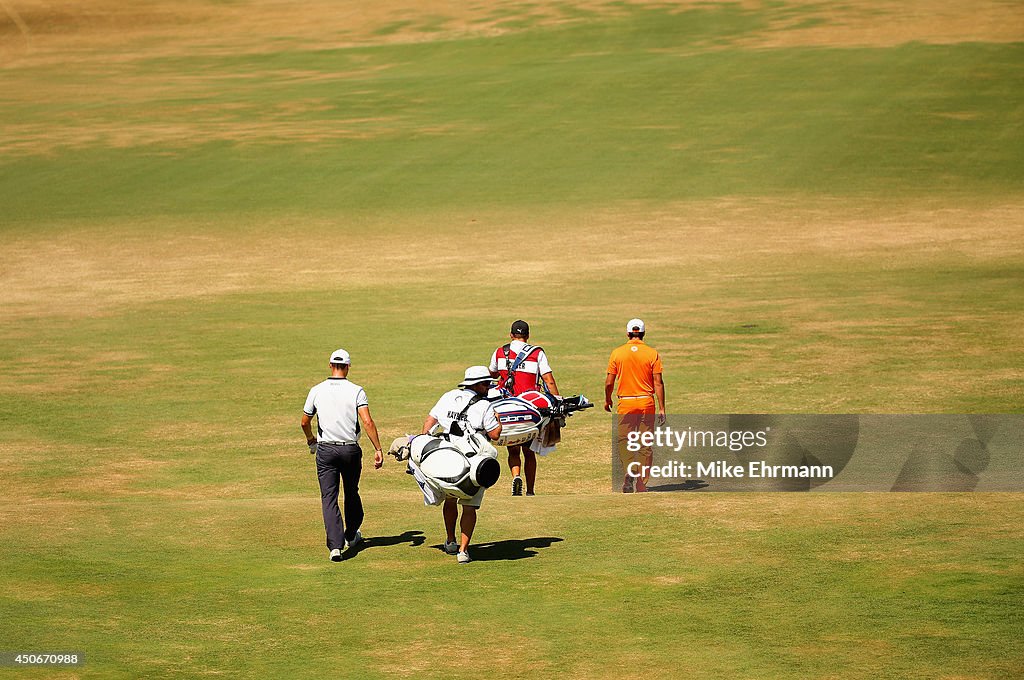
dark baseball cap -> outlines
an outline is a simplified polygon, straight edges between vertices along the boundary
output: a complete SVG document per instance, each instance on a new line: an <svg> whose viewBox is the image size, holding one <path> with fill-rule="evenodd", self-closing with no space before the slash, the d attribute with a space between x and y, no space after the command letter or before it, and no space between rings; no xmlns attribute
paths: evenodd
<svg viewBox="0 0 1024 680"><path fill-rule="evenodd" d="M510 333L514 335L529 335L530 330L529 328L529 324L523 320L518 320L512 323Z"/></svg>

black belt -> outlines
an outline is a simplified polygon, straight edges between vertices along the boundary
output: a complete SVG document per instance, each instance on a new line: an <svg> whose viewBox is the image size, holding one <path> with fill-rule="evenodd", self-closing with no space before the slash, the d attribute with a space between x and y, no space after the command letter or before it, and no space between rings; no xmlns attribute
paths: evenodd
<svg viewBox="0 0 1024 680"><path fill-rule="evenodd" d="M341 446L357 446L359 442L337 441L333 441L321 440L317 443Z"/></svg>

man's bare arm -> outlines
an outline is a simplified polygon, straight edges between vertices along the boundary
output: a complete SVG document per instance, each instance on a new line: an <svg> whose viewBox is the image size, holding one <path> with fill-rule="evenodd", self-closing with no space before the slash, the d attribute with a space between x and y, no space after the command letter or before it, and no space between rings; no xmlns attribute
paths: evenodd
<svg viewBox="0 0 1024 680"><path fill-rule="evenodd" d="M312 430L312 417L304 412L300 422L300 426L305 435L310 454L316 454L317 439Z"/></svg>
<svg viewBox="0 0 1024 680"><path fill-rule="evenodd" d="M549 392L554 395L559 395L559 391L552 372L548 372L541 376L548 389Z"/></svg>
<svg viewBox="0 0 1024 680"><path fill-rule="evenodd" d="M429 434L438 423L438 420L434 417L429 414L424 423L423 428L421 434Z"/></svg>
<svg viewBox="0 0 1024 680"><path fill-rule="evenodd" d="M307 443L315 439L312 430L312 417L304 413L303 414L299 425L306 436Z"/></svg>
<svg viewBox="0 0 1024 680"><path fill-rule="evenodd" d="M665 387L662 374L660 373L654 373L654 386L656 396L660 405L659 416L660 423L664 424L666 416L666 406Z"/></svg>
<svg viewBox="0 0 1024 680"><path fill-rule="evenodd" d="M383 453L377 429L369 410L369 406L363 406L356 409L365 429L368 437L375 448L374 463L374 468L380 468L383 464Z"/></svg>
<svg viewBox="0 0 1024 680"><path fill-rule="evenodd" d="M612 394L614 387L616 375L615 374L607 373L605 383L605 410L610 412L612 408Z"/></svg>
<svg viewBox="0 0 1024 680"><path fill-rule="evenodd" d="M501 424L499 423L496 428L492 429L487 432L488 435L491 440L497 440L500 435L502 428Z"/></svg>

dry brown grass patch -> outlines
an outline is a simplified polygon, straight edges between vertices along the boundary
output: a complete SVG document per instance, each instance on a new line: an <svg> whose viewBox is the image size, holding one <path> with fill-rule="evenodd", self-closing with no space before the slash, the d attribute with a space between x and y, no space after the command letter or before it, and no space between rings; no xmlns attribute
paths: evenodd
<svg viewBox="0 0 1024 680"><path fill-rule="evenodd" d="M367 55L353 55L350 66L329 73L291 69L209 74L199 71L139 75L112 66L146 59L226 56L326 49L387 43L435 41L475 35L491 36L524 29L607 19L645 8L679 12L720 5L764 12L762 2L635 1L624 4L590 0L527 3L502 0L472 4L448 0L384 0L372 3L339 3L328 0L311 0L298 5L277 0L248 0L236 3L189 0L181 2L124 3L113 0L3 0L12 14L0 13L0 75L5 75L4 97L12 103L32 106L75 103L77 115L61 124L27 120L5 124L0 152L7 156L49 154L88 147L131 148L150 146L172 150L220 141L238 144L310 144L372 139L395 134L447 135L467 128L440 125L421 128L406 120L340 120L330 117L324 101L299 101L268 111L233 103L159 110L152 103L162 97L175 98L261 82L319 82L326 86L343 79L370 77L394 65L365 63ZM914 41L932 43L1024 41L1024 14L1017 3L1000 0L961 3L950 0L852 0L838 6L816 0L790 0L787 6L801 10L774 21L768 30L737 38L730 47L763 49L799 46L888 46ZM17 70L45 66L70 70L75 79L50 78L44 88L20 77ZM127 114L120 120L90 119L88 104L117 102ZM723 49L722 45L685 45L684 51ZM962 121L974 114L952 111L945 115ZM723 150L719 162L730 163L733 154Z"/></svg>
<svg viewBox="0 0 1024 680"><path fill-rule="evenodd" d="M402 677L425 677L450 664L453 659L461 661L472 659L477 672L484 676L501 677L507 670L525 659L530 659L530 671L544 677L550 665L544 660L546 643L538 639L502 631L489 631L483 648L476 631L465 625L452 622L435 630L428 636L414 636L399 645L384 646L371 651L370 655L377 660L377 668L387 675ZM446 612L438 612L439 617Z"/></svg>
<svg viewBox="0 0 1024 680"><path fill-rule="evenodd" d="M371 3L339 3L328 0L310 0L299 5L273 0L250 0L238 3L216 3L199 0L138 4L101 0L5 0L5 4L19 16L28 32L28 48L17 24L0 11L0 51L16 59L43 62L73 53L81 57L114 59L177 54L259 52L290 42L297 49L318 49L368 44L431 41L469 35L495 36L529 26L549 26L624 15L638 7L679 12L721 4L762 12L764 4L751 0L715 3L696 0L610 2L581 0L571 3L494 0L484 3L467 3L456 0L383 0ZM790 0L786 5L806 11L787 14L764 33L744 39L742 44L753 47L824 46L887 46L913 41L947 43L970 41L1009 42L1024 40L1024 14L1013 0L982 0L966 3L949 0L851 0L838 5L817 0Z"/></svg>
<svg viewBox="0 0 1024 680"><path fill-rule="evenodd" d="M826 258L883 258L892 265L946 258L1015 262L1024 256L1024 203L1009 199L1002 203L952 207L932 202L895 207L860 202L817 200L726 199L653 208L638 204L570 213L550 211L423 215L418 217L380 216L371 223L352 224L342 219L235 218L237 225L155 217L143 223L120 220L102 224L56 225L51 229L9 234L0 249L0 318L8 321L35 316L79 317L114 312L154 302L238 293L308 290L360 286L371 280L378 286L419 285L427 275L440 286L465 280L463 256L439 253L431 258L429 274L423 271L424 253L438 250L437 231L442 224L450 241L487 252L489 234L506 229L543 241L552 230L572 235L573 251L553 249L539 253L529 266L535 275L601 277L632 264L671 270L681 286L713 263L719 276L748 275L753 263L774 263L775 268ZM341 266L327 258L311 257L308 244L329 238L343 232L357 266ZM690 282L697 287L709 283L699 276Z"/></svg>
<svg viewBox="0 0 1024 680"><path fill-rule="evenodd" d="M770 31L740 41L741 45L760 48L778 48L808 46L831 47L889 47L910 42L949 44L965 42L993 42L1006 43L1024 40L1024 14L1019 3L1012 0L979 0L971 2L960 2L956 0L850 0L840 4L823 2L819 0L789 0L788 5L805 8L807 12L776 22Z"/></svg>

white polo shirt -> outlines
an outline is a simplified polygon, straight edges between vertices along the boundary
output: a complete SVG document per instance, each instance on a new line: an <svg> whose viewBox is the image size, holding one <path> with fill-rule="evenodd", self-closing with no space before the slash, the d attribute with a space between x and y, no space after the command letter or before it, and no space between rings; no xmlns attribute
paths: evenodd
<svg viewBox="0 0 1024 680"><path fill-rule="evenodd" d="M343 378L331 377L311 388L304 406L304 413L311 417L316 415L317 421L318 441L358 442L360 430L357 408L369 405L363 388Z"/></svg>
<svg viewBox="0 0 1024 680"><path fill-rule="evenodd" d="M458 421L465 432L474 431L488 432L498 427L498 421L492 403L485 399L480 399L463 413L466 406L475 395L472 391L461 388L457 388L442 395L428 414L436 419L445 432L449 432L453 422Z"/></svg>
<svg viewBox="0 0 1024 680"><path fill-rule="evenodd" d="M525 361L516 369L519 371L540 376L547 374L552 372L546 353L542 348L538 353L535 361L533 360ZM514 363L515 359L510 362L505 358L498 356L498 348L492 354L489 366L489 371L496 372L507 370L510 363ZM517 339L510 342L510 351L518 357L519 353L528 343Z"/></svg>

